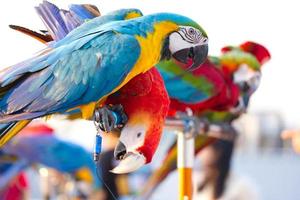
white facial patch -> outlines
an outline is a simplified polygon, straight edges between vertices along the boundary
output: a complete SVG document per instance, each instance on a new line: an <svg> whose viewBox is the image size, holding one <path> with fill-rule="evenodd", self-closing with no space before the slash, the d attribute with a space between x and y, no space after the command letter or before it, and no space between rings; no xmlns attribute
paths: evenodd
<svg viewBox="0 0 300 200"><path fill-rule="evenodd" d="M208 42L208 38L204 37L200 31L190 26L180 26L180 30L176 32L170 34L169 39L169 48L172 54L180 50L197 46L207 44Z"/></svg>
<svg viewBox="0 0 300 200"><path fill-rule="evenodd" d="M247 64L242 64L239 68L234 74L234 83L238 83L245 82L253 81L256 82L260 80L261 74L260 72L252 70Z"/></svg>
<svg viewBox="0 0 300 200"><path fill-rule="evenodd" d="M252 90L253 93L258 87L260 83L261 79L261 73L259 72L255 72L257 73L248 80L248 84L249 84Z"/></svg>
<svg viewBox="0 0 300 200"><path fill-rule="evenodd" d="M144 144L144 141L146 133L146 127L139 125L134 126L130 125L127 125L122 129L121 134L119 139L126 147L127 152L134 152L140 147Z"/></svg>

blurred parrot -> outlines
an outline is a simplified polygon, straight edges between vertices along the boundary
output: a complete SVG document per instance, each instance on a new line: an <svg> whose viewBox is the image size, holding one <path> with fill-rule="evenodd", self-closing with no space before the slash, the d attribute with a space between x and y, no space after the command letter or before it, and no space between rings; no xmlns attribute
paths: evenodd
<svg viewBox="0 0 300 200"><path fill-rule="evenodd" d="M136 17L139 13L134 11L115 19L114 13L103 16L107 23L103 23L103 17L94 18L76 28L60 40L49 44L46 48L34 57L15 65L2 70L0 74L0 102L1 112L0 121L1 125L0 146L4 144L24 127L33 119L58 113L63 113L80 108L83 119L91 119L97 106L101 105L109 95L117 91L137 75L145 72L162 60L168 60L172 58L186 64L187 69L195 69L205 60L208 51L207 36L203 29L194 21L184 16L168 13L160 13L124 20L129 18ZM44 14L55 7L50 6L41 11ZM64 20L58 11L55 20ZM67 32L66 26L61 28Z"/></svg>
<svg viewBox="0 0 300 200"><path fill-rule="evenodd" d="M134 170L151 161L159 143L165 118L167 114L169 106L169 99L161 76L155 67L148 71L138 75L131 80L119 90L107 97L106 101L102 104L106 106L101 108L109 115L113 115L110 110L121 113L123 112L127 115L123 118L128 118L125 127L121 130L120 141L115 150L115 156L117 160L124 160L112 171L116 173L126 173ZM33 37L46 44L51 45L53 38L58 38L56 32L58 29L50 26L49 22L45 22L48 19L54 19L53 12L47 12L47 15L40 15L45 23L47 30L42 34L20 26L10 26L14 29ZM86 21L85 17L89 11L87 8L92 8L96 10L100 13L95 6L84 4L86 5L71 5L70 7L71 12L74 8L82 12L72 12L74 14L65 22L54 21L60 26L64 26L70 21L74 21L73 19L79 18L83 20L78 25ZM103 124L103 128L102 129L110 131L114 129L112 121ZM40 10L49 6L58 8L53 4L45 2L36 9ZM63 10L64 14L71 13L70 11ZM126 11L122 10L115 12L124 12ZM142 12L136 11L137 14ZM128 12L132 12L129 8ZM57 39L53 41L60 41Z"/></svg>
<svg viewBox="0 0 300 200"><path fill-rule="evenodd" d="M54 136L54 130L46 125L38 123L29 126L22 130L18 136L13 139L13 140L3 147L3 151L8 155L16 156L22 161L26 161L27 165L19 170L23 170L24 168L36 163L44 165L48 167L53 168L61 172L73 174L75 176L82 174L83 170L85 173L86 181L92 184L96 187L99 187L100 183L96 171L96 167L91 156L91 152L86 151L83 147L66 141L61 140Z"/></svg>
<svg viewBox="0 0 300 200"><path fill-rule="evenodd" d="M203 63L201 67L191 72L182 70L179 62L167 61L160 62L157 66L163 77L169 94L171 99L170 112L171 116L174 112L171 111L185 111L186 108L190 108L196 114L200 116L209 110L216 111L225 111L230 110L234 113L234 109L242 109L238 111L241 111L248 106L250 95L256 90L259 84L261 76L260 68L264 63L270 59L270 55L267 49L261 45L253 42L246 42L237 47L233 47L229 46L222 48L222 55L219 57L210 57Z"/></svg>
<svg viewBox="0 0 300 200"><path fill-rule="evenodd" d="M224 139L232 139L236 133L235 129L231 126L231 122L246 111L251 95L255 92L258 87L261 75L260 70L263 64L270 59L270 52L263 46L254 42L246 42L236 47L229 46L222 48L222 54L219 58L215 57L209 57L201 67L192 72L183 71L178 65L171 61L162 62L157 65L164 79L171 101L169 115L172 116L178 111L184 111L189 108L200 118L204 119L207 124L207 132L211 131L209 127L216 125L225 133ZM142 192L143 196L147 198L151 195L156 188L167 176L170 172L176 169L176 164L177 146L175 142L170 148L163 162L165 165L158 169L149 179ZM198 134L195 139L195 154L199 153L204 147L215 141L215 138Z"/></svg>

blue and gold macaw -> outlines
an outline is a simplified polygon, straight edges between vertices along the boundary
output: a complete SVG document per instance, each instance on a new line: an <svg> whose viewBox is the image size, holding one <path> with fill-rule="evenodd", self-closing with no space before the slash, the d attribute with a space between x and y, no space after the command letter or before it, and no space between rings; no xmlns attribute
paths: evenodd
<svg viewBox="0 0 300 200"><path fill-rule="evenodd" d="M15 65L2 70L0 74L0 105L1 109L0 120L1 125L0 146L4 144L24 127L33 119L58 113L64 113L71 110L80 109L84 119L92 119L95 107L103 102L106 97L119 89L135 76L148 70L162 60L173 58L186 64L188 69L193 69L205 60L208 51L207 36L203 29L194 21L184 16L168 13L160 13L129 19L139 14L137 11L123 14L122 18L115 19L113 14L94 18L71 31L66 37L50 45L34 57ZM106 23L102 24L103 17L107 18Z"/></svg>
<svg viewBox="0 0 300 200"><path fill-rule="evenodd" d="M121 161L115 169L111 170L115 173L127 173L136 169L151 161L160 140L165 117L169 106L169 99L162 78L156 68L152 68L146 72L138 75L132 79L118 91L108 97L101 107L96 110L97 116L102 116L99 124L104 125L101 129L109 133L110 128L114 128L114 118L109 118L110 110L113 110L121 114L122 122L124 126L120 132L120 142L116 147L114 155L116 159ZM71 5L69 10L61 10L55 5L45 1L37 7L38 15L42 18L47 30L40 33L36 32L24 27L16 26L11 26L11 28L26 34L48 45L50 45L62 39L60 36L66 36L66 32L73 30L71 29L66 30L59 27L71 27L67 24L74 24L78 26L90 19L88 17L96 17L100 15L100 12L90 12L98 8L91 5ZM70 119L78 117L78 109L67 114ZM140 137L136 137L137 130L141 135ZM64 16L56 16L58 12ZM83 20L77 22L78 18ZM118 127L120 124L120 120L118 120ZM127 160L135 160L130 162ZM78 23L73 23L75 21Z"/></svg>

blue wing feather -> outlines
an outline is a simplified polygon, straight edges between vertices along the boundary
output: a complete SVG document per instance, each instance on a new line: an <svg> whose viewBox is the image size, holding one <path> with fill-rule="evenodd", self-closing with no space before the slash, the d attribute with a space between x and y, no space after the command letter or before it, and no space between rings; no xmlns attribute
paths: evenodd
<svg viewBox="0 0 300 200"><path fill-rule="evenodd" d="M66 141L61 140L53 136L49 135L33 135L31 136L20 136L14 139L14 142L9 143L4 147L4 151L10 154L15 155L25 160L30 163L37 163L45 165L45 166L54 168L62 172L73 173L77 170L83 167L88 167L93 174L96 182L95 165L91 157L91 153L86 150L80 146ZM76 157L76 159L73 158Z"/></svg>
<svg viewBox="0 0 300 200"><path fill-rule="evenodd" d="M70 11L74 13L75 13L75 15L79 17L82 22L83 22L88 19L93 19L91 18L97 17L91 13L85 6L86 5L72 4L69 6Z"/></svg>
<svg viewBox="0 0 300 200"><path fill-rule="evenodd" d="M89 20L96 17L98 19L89 21L89 25L87 27L85 24L85 29L81 28L80 31L75 31L72 35L74 36L90 30L90 28L96 27L108 22L113 21L120 20L124 20L128 13L133 12L140 14L142 16L141 10L135 9L122 9L111 12L104 16L100 16L99 17L100 13L96 6L84 4L73 4L69 6L69 10L60 9L55 5L47 1L43 1L40 5L36 7L37 13L41 18L52 37L56 42L62 39L74 29L84 23L84 24Z"/></svg>
<svg viewBox="0 0 300 200"><path fill-rule="evenodd" d="M8 77L19 76L23 73L26 75L30 70L31 74L16 87L10 90L0 101L1 111L6 115L11 115L22 113L27 113L29 114L17 115L19 119L27 119L27 116L31 117L33 112L44 114L45 110L49 114L56 112L63 112L76 106L99 100L104 96L108 94L121 83L132 68L139 56L140 52L139 44L133 36L120 34L110 31L100 34L96 33L98 37L88 34L87 38L94 38L87 42L77 41L70 44L53 50L46 55L42 55L42 58L33 60L34 66L20 67L8 75ZM6 117L2 116L0 121L5 123ZM20 99L20 95L25 95L25 98ZM81 40L88 41L84 36ZM11 120L10 116L7 119Z"/></svg>
<svg viewBox="0 0 300 200"><path fill-rule="evenodd" d="M177 20L178 15L166 13L161 13L124 21L114 21L103 24L100 26L91 26L103 21L104 18L96 18L88 22L83 24L73 31L60 41L53 43L52 47L48 47L43 53L35 57L4 71L0 76L0 84L2 87L14 83L18 84L18 87L13 87L8 90L5 95L1 97L0 102L1 113L0 122L5 123L14 120L14 114L18 120L29 119L47 114L52 114L58 112L62 112L78 106L97 101L110 93L119 86L134 66L140 55L140 47L138 42L135 37L137 35L146 37L146 34L154 31L153 25L159 21L172 20ZM38 89L32 92L25 101L17 101L23 91L34 86L37 80L40 85L35 85ZM59 73L54 72L65 72L64 80L61 80ZM87 75L82 76L82 70L85 66ZM77 64L78 58L86 58ZM36 78L31 79L32 75ZM187 22L187 18L183 17ZM68 70L67 73L63 70Z"/></svg>
<svg viewBox="0 0 300 200"><path fill-rule="evenodd" d="M63 19L60 14L60 10L55 5L50 3L46 1L45 1L39 5L39 6L35 8L39 15L45 23L47 27L47 28L50 32L52 37L56 40L58 40L62 38L66 35L68 31Z"/></svg>
<svg viewBox="0 0 300 200"><path fill-rule="evenodd" d="M210 97L209 94L208 94L189 84L185 81L180 78L180 77L170 73L166 73L165 71L161 70L160 71L160 72L164 80L169 96L182 102L194 104L192 103L198 103L202 101L204 101Z"/></svg>

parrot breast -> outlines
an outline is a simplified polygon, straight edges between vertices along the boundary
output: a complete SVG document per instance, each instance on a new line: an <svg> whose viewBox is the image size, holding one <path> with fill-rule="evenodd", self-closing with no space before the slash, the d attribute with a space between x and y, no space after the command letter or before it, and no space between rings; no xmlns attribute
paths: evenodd
<svg viewBox="0 0 300 200"><path fill-rule="evenodd" d="M141 113L146 113L156 118L160 116L163 118L165 117L169 107L169 100L162 78L156 68L152 68L152 69L135 77L131 80L123 87L118 91L112 95L107 99L106 103L113 104L121 104L129 118L134 114Z"/></svg>

